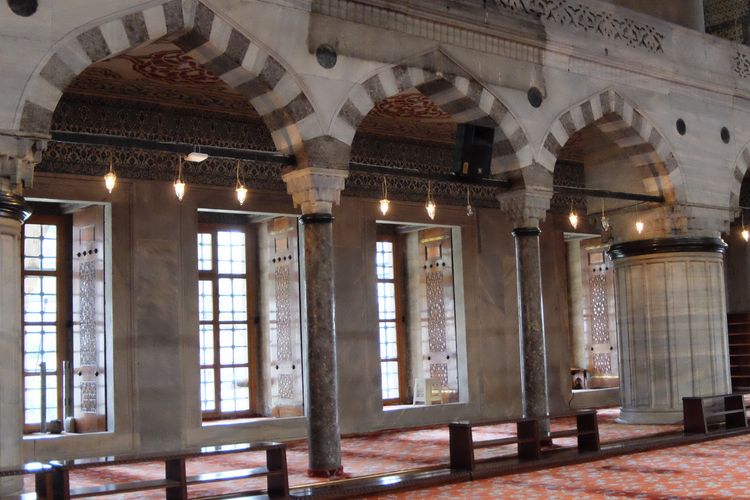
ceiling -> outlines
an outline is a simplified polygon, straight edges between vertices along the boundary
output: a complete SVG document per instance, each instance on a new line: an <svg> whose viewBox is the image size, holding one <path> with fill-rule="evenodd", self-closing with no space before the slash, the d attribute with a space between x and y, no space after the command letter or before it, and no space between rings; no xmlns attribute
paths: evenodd
<svg viewBox="0 0 750 500"><path fill-rule="evenodd" d="M94 64L78 76L65 91L65 99L95 98L129 106L157 106L163 109L175 109L250 120L260 120L259 115L243 96L230 87L173 44L166 41L160 41ZM380 102L361 123L359 132L368 135L377 135L392 138L450 144L455 142L456 124L447 113L415 89Z"/></svg>
<svg viewBox="0 0 750 500"><path fill-rule="evenodd" d="M261 118L245 98L169 41L162 40L94 64L78 76L65 91L65 99L93 98L131 107L147 106L167 110L179 110L185 113L260 122ZM439 144L445 146L455 144L457 123L439 106L414 88L379 102L360 124L358 135L378 136L397 141L413 141ZM583 131L572 136L561 150L559 159L582 164L584 154L583 145L588 141Z"/></svg>

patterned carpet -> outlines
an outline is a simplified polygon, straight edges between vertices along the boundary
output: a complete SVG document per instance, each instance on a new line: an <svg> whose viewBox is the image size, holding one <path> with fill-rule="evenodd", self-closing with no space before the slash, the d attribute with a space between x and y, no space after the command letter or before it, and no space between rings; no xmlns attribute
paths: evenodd
<svg viewBox="0 0 750 500"><path fill-rule="evenodd" d="M407 499L524 499L598 499L602 498L689 499L750 498L750 434L696 444L622 456L589 463L550 469L529 473L511 475L396 494L373 497L386 500Z"/></svg>
<svg viewBox="0 0 750 500"><path fill-rule="evenodd" d="M447 424L424 429L412 430L387 431L360 436L347 437L342 440L342 461L346 471L352 478L423 467L446 466L449 461ZM161 463L150 462L123 466L88 469L71 473L71 487L131 481L135 479L155 479L163 477L163 467ZM633 425L624 425L613 422L619 412L616 408L599 410L599 422L601 442L610 442L681 430L681 426ZM188 475L256 467L264 464L264 453L239 453L229 455L192 460L188 462ZM327 480L310 478L306 475L307 463L307 447L305 442L288 443L287 456L290 486L295 487ZM222 482L190 487L191 496L228 493L265 487L263 479ZM477 440L515 435L515 425L483 427L475 433ZM511 446L482 450L477 453L477 458L492 455L510 455L515 453L515 447ZM152 492L113 496L107 498L122 498L157 499L165 497L163 491L156 490ZM553 428L574 426L574 419L560 419L554 423ZM567 446L575 444L575 438L555 439L555 444ZM28 491L33 491L33 481L29 476L26 483Z"/></svg>

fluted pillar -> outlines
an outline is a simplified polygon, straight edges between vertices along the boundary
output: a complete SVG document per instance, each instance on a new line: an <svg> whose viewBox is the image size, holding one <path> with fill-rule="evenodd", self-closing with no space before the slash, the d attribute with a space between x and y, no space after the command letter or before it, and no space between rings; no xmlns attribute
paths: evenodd
<svg viewBox="0 0 750 500"><path fill-rule="evenodd" d="M522 190L504 193L498 196L500 202L501 210L510 215L514 226L513 234L515 242L520 358L521 374L521 394L524 414L528 416L543 416L549 413L546 343L544 324L544 311L542 295L541 270L539 239L540 232L539 223L545 216L551 197L551 190L543 189L534 190L527 188Z"/></svg>
<svg viewBox="0 0 750 500"><path fill-rule="evenodd" d="M308 474L312 476L334 476L342 473L338 404L335 320L335 311L332 206L339 203L339 196L348 173L344 170L317 168L304 168L284 175L288 191L293 197L295 205L302 208L301 222L304 226L305 280L307 306L306 409L308 428L309 465Z"/></svg>
<svg viewBox="0 0 750 500"><path fill-rule="evenodd" d="M19 466L23 461L22 450L23 420L22 393L22 321L21 264L20 245L22 224L31 213L22 195L24 185L30 185L34 166L38 161L45 143L31 139L0 135L0 468ZM21 477L0 479L0 497L16 494L21 491L23 485Z"/></svg>
<svg viewBox="0 0 750 500"><path fill-rule="evenodd" d="M674 423L682 420L682 397L729 393L731 389L728 358L726 309L723 258L726 245L721 239L709 237L672 237L633 241L612 245L609 252L614 264L620 358L620 378L622 401L620 420L625 423L646 424Z"/></svg>

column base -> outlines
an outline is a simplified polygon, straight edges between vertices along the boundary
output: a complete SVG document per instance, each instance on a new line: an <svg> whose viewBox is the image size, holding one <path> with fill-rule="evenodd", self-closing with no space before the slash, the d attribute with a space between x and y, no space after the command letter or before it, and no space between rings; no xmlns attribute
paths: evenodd
<svg viewBox="0 0 750 500"><path fill-rule="evenodd" d="M0 478L0 497L19 495L22 493L24 487L23 476L16 476L12 477Z"/></svg>
<svg viewBox="0 0 750 500"><path fill-rule="evenodd" d="M650 424L663 425L681 423L683 420L683 414L682 410L667 410L629 409L620 408L620 415L616 420L617 423L628 424Z"/></svg>
<svg viewBox="0 0 750 500"><path fill-rule="evenodd" d="M336 469L307 469L307 476L309 477L318 478L345 479L350 477L350 474L344 472L343 466L340 466Z"/></svg>

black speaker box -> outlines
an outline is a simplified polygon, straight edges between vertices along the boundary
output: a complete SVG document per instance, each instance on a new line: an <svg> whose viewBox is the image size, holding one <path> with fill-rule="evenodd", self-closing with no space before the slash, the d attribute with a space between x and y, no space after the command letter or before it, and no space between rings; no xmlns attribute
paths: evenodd
<svg viewBox="0 0 750 500"><path fill-rule="evenodd" d="M483 127L467 124L460 124L457 129L454 168L455 175L469 179L480 179L489 176L492 157L494 134L494 128Z"/></svg>

